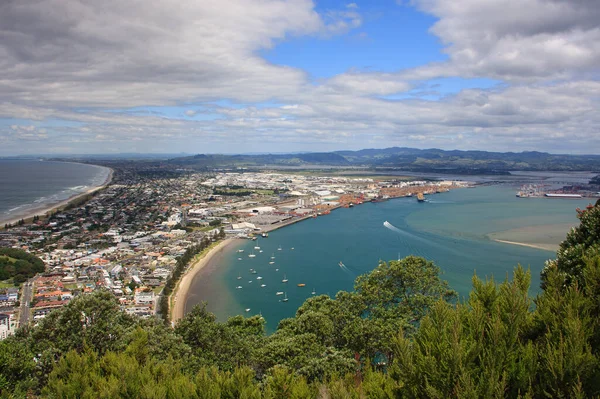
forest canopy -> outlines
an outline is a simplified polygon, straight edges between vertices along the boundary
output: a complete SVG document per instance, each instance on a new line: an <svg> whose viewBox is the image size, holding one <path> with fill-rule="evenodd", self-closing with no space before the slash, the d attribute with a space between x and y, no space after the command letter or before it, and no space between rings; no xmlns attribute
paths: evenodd
<svg viewBox="0 0 600 399"><path fill-rule="evenodd" d="M22 250L11 248L0 248L0 281L5 280L12 279L15 284L18 284L23 282L34 276L35 274L43 272L45 268L43 261L37 257Z"/></svg>

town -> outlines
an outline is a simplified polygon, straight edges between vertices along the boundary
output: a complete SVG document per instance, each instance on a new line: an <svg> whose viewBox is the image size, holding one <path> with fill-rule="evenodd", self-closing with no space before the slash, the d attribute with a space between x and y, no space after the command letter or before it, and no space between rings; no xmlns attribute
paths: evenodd
<svg viewBox="0 0 600 399"><path fill-rule="evenodd" d="M13 333L18 327L30 323L34 324L53 310L64 306L75 296L101 289L112 291L126 313L150 318L160 311L158 304L168 279L172 276L177 260L191 247L203 240L215 241L222 237L249 238L307 218L324 217L336 208L350 208L368 201L378 202L397 197L432 194L470 185L462 181L381 180L370 177L322 176L242 171L216 172L144 173L136 168L115 167L112 183L95 193L75 200L65 208L9 226L0 232L0 247L23 249L43 259L45 271L17 287L5 281L0 288L0 340Z"/></svg>

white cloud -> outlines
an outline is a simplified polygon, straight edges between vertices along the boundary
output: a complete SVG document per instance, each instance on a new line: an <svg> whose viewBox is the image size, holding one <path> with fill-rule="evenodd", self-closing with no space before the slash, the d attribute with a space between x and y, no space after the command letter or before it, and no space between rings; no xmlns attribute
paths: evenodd
<svg viewBox="0 0 600 399"><path fill-rule="evenodd" d="M416 0L419 7L439 18L430 31L441 39L450 58L448 62L416 70L413 76L425 78L436 76L479 76L518 81L553 78L563 79L596 71L600 62L600 4L594 0L452 0Z"/></svg>
<svg viewBox="0 0 600 399"><path fill-rule="evenodd" d="M355 2L318 15L311 0L228 0L223 2L162 0L157 2L70 0L22 0L5 3L0 11L0 118L10 119L9 126L0 127L1 153L21 152L21 140L31 140L31 152L70 149L75 152L124 151L251 151L355 148L392 145L499 150L600 151L599 117L600 13L596 0L410 0L439 19L430 30L443 42L449 61L394 72L360 71L354 70L315 82L303 70L269 63L259 53L295 36L310 35L323 39L360 27L363 19ZM431 79L446 76L495 78L503 83L489 90L469 89L433 102L410 94ZM127 113L124 108L181 104L180 114ZM404 94L403 100L384 99L393 94ZM69 121L61 127L45 121ZM36 148L34 140L45 143Z"/></svg>

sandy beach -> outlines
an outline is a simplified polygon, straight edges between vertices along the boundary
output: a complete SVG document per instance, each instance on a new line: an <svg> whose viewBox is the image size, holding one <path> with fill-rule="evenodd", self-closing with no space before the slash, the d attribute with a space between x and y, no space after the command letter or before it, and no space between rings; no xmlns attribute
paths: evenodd
<svg viewBox="0 0 600 399"><path fill-rule="evenodd" d="M180 280L174 291L172 298L171 321L175 323L185 315L185 306L190 288L195 277L207 266L219 266L215 264L219 262L222 257L216 255L222 255L228 252L229 247L235 245L240 240L233 238L228 238L218 244L205 253L190 266L187 271Z"/></svg>
<svg viewBox="0 0 600 399"><path fill-rule="evenodd" d="M71 202L104 188L111 182L114 172L111 168L107 168L110 170L106 180L101 184L103 185L93 187L84 192L76 194L62 201L51 204L45 204L35 208L26 210L26 212L21 214L16 214L10 218L12 219L0 220L0 225L17 223L21 219L27 220L32 218L37 215L43 216L50 212L64 208Z"/></svg>
<svg viewBox="0 0 600 399"><path fill-rule="evenodd" d="M504 240L494 239L492 240L494 241L507 244L516 245L533 248L539 249L552 252L556 252L558 248L558 246L554 244L532 244L517 242Z"/></svg>

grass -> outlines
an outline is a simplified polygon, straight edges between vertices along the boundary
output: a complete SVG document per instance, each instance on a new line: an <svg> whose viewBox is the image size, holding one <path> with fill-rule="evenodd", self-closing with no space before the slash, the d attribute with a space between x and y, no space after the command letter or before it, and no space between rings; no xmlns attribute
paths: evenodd
<svg viewBox="0 0 600 399"><path fill-rule="evenodd" d="M0 281L0 289L13 288L15 287L14 282L13 284L12 280L7 280L3 281Z"/></svg>
<svg viewBox="0 0 600 399"><path fill-rule="evenodd" d="M164 286L165 285L161 285L161 286L154 287L153 290L156 295L159 295L162 290L163 290Z"/></svg>

